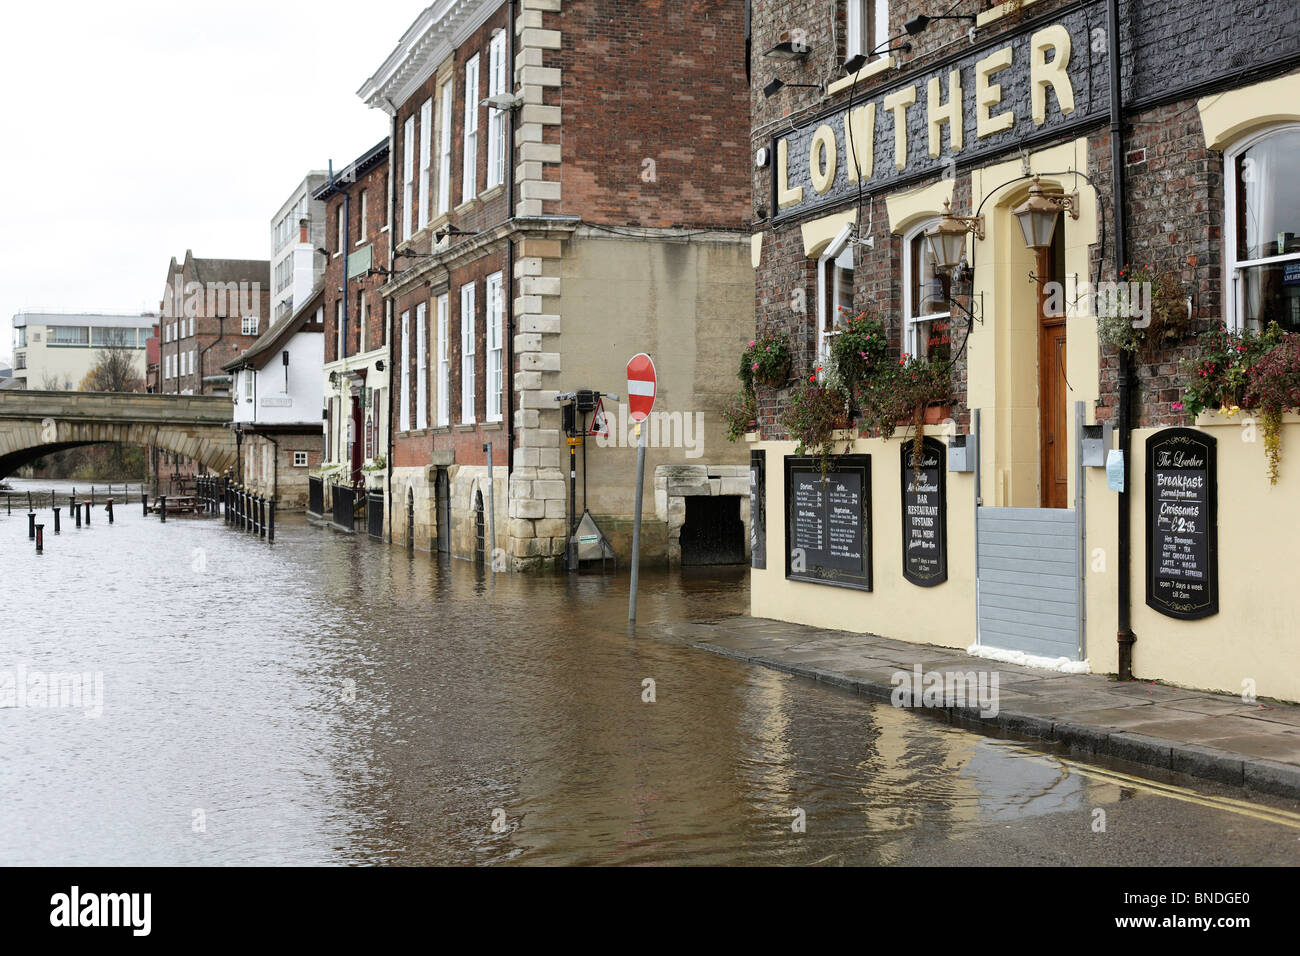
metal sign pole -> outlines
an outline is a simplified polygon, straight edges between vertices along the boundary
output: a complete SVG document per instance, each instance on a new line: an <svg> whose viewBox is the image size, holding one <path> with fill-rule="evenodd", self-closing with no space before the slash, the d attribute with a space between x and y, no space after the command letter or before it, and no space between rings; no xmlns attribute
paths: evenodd
<svg viewBox="0 0 1300 956"><path fill-rule="evenodd" d="M642 514L642 502L645 459L645 442L642 422L636 422L637 457L634 510L634 519L631 562L631 579L629 601L629 623L636 623L637 594L639 577L639 549Z"/></svg>

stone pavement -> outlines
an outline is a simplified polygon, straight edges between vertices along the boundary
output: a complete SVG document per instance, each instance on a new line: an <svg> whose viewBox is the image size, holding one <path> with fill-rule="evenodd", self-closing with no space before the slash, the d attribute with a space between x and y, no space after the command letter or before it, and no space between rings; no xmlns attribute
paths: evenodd
<svg viewBox="0 0 1300 956"><path fill-rule="evenodd" d="M1270 701L1247 703L1236 697L1141 681L1119 682L1105 675L1070 675L972 657L958 649L913 644L871 635L740 616L704 622L655 622L650 628L705 650L846 688L876 700L889 701L898 683L891 679L900 671L942 672L998 674L997 714L983 716L974 699L961 706L949 699L940 707L915 707L917 711L982 733L1052 742L1083 756L1096 755L1291 797L1300 797L1300 706Z"/></svg>

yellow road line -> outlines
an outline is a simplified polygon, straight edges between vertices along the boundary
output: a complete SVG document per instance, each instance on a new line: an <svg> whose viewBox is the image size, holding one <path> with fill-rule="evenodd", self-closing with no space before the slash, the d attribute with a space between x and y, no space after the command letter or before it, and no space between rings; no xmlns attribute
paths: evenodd
<svg viewBox="0 0 1300 956"><path fill-rule="evenodd" d="M1258 805L1234 798L1205 795L1184 787L1147 780L1117 771L1109 770L1083 764L1055 756L1053 759L1082 775L1118 785L1131 787L1159 795L1215 809L1226 811L1285 826L1300 829L1300 813Z"/></svg>

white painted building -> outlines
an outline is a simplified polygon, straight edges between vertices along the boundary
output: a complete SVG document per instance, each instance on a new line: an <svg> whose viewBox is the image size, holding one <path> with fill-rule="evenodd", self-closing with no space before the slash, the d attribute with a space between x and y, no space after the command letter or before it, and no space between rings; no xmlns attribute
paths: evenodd
<svg viewBox="0 0 1300 956"><path fill-rule="evenodd" d="M309 173L295 188L272 218L270 227L271 249L271 319L275 321L294 311L297 305L304 303L320 280L324 267L324 257L315 251L325 245L324 202L312 198L312 193L329 180L328 172L317 170Z"/></svg>
<svg viewBox="0 0 1300 956"><path fill-rule="evenodd" d="M232 376L233 428L236 433L238 452L235 479L255 492L275 499L279 507L290 510L306 507L309 470L321 464L321 409L323 401L324 323L323 287L318 285L302 301L302 305L274 322L252 347L223 367Z"/></svg>
<svg viewBox="0 0 1300 956"><path fill-rule="evenodd" d="M97 365L100 349L117 345L131 350L143 388L146 370L146 342L157 319L146 314L60 313L19 312L13 316L13 388L77 390L85 376Z"/></svg>

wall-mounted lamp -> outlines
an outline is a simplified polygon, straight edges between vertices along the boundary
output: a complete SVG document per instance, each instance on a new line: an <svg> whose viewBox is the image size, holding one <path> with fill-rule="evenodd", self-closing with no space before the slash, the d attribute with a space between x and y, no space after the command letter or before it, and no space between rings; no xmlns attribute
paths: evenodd
<svg viewBox="0 0 1300 956"><path fill-rule="evenodd" d="M1020 225L1026 246L1032 250L1047 249L1051 244L1060 212L1064 209L1077 221L1079 196L1077 191L1067 195L1045 193L1041 186L1039 177L1035 175L1026 201L1012 211Z"/></svg>
<svg viewBox="0 0 1300 956"><path fill-rule="evenodd" d="M443 241L451 236L471 236L477 234L473 232L463 230L451 224L449 224L436 231L433 236L435 244ZM401 255L414 255L418 256L422 254L404 253L398 253ZM427 257L433 257L430 253Z"/></svg>
<svg viewBox="0 0 1300 956"><path fill-rule="evenodd" d="M957 267L961 261L964 251L967 234L973 234L979 240L984 239L984 230L983 217L958 217L951 214L950 201L945 201L945 211L937 224L926 231L925 236L932 255L938 268L947 272Z"/></svg>
<svg viewBox="0 0 1300 956"><path fill-rule="evenodd" d="M921 14L904 22L904 29L908 35L916 36L925 31L930 23L940 20L969 20L973 24L977 23L977 15L949 15L929 16ZM970 30L974 31L974 25Z"/></svg>
<svg viewBox="0 0 1300 956"><path fill-rule="evenodd" d="M765 57L787 61L804 59L810 53L810 48L807 44L800 41L784 41L777 44L762 54Z"/></svg>
<svg viewBox="0 0 1300 956"><path fill-rule="evenodd" d="M383 359L378 359L375 363L375 367L376 371L380 372L384 371L385 367L385 363Z"/></svg>
<svg viewBox="0 0 1300 956"><path fill-rule="evenodd" d="M824 92L823 84L787 83L778 78L765 85L763 89L764 98L769 98L781 89L786 87L799 88L811 88Z"/></svg>
<svg viewBox="0 0 1300 956"><path fill-rule="evenodd" d="M490 96L481 100L479 105L504 112L512 111L523 106L523 97L515 94L504 93Z"/></svg>

